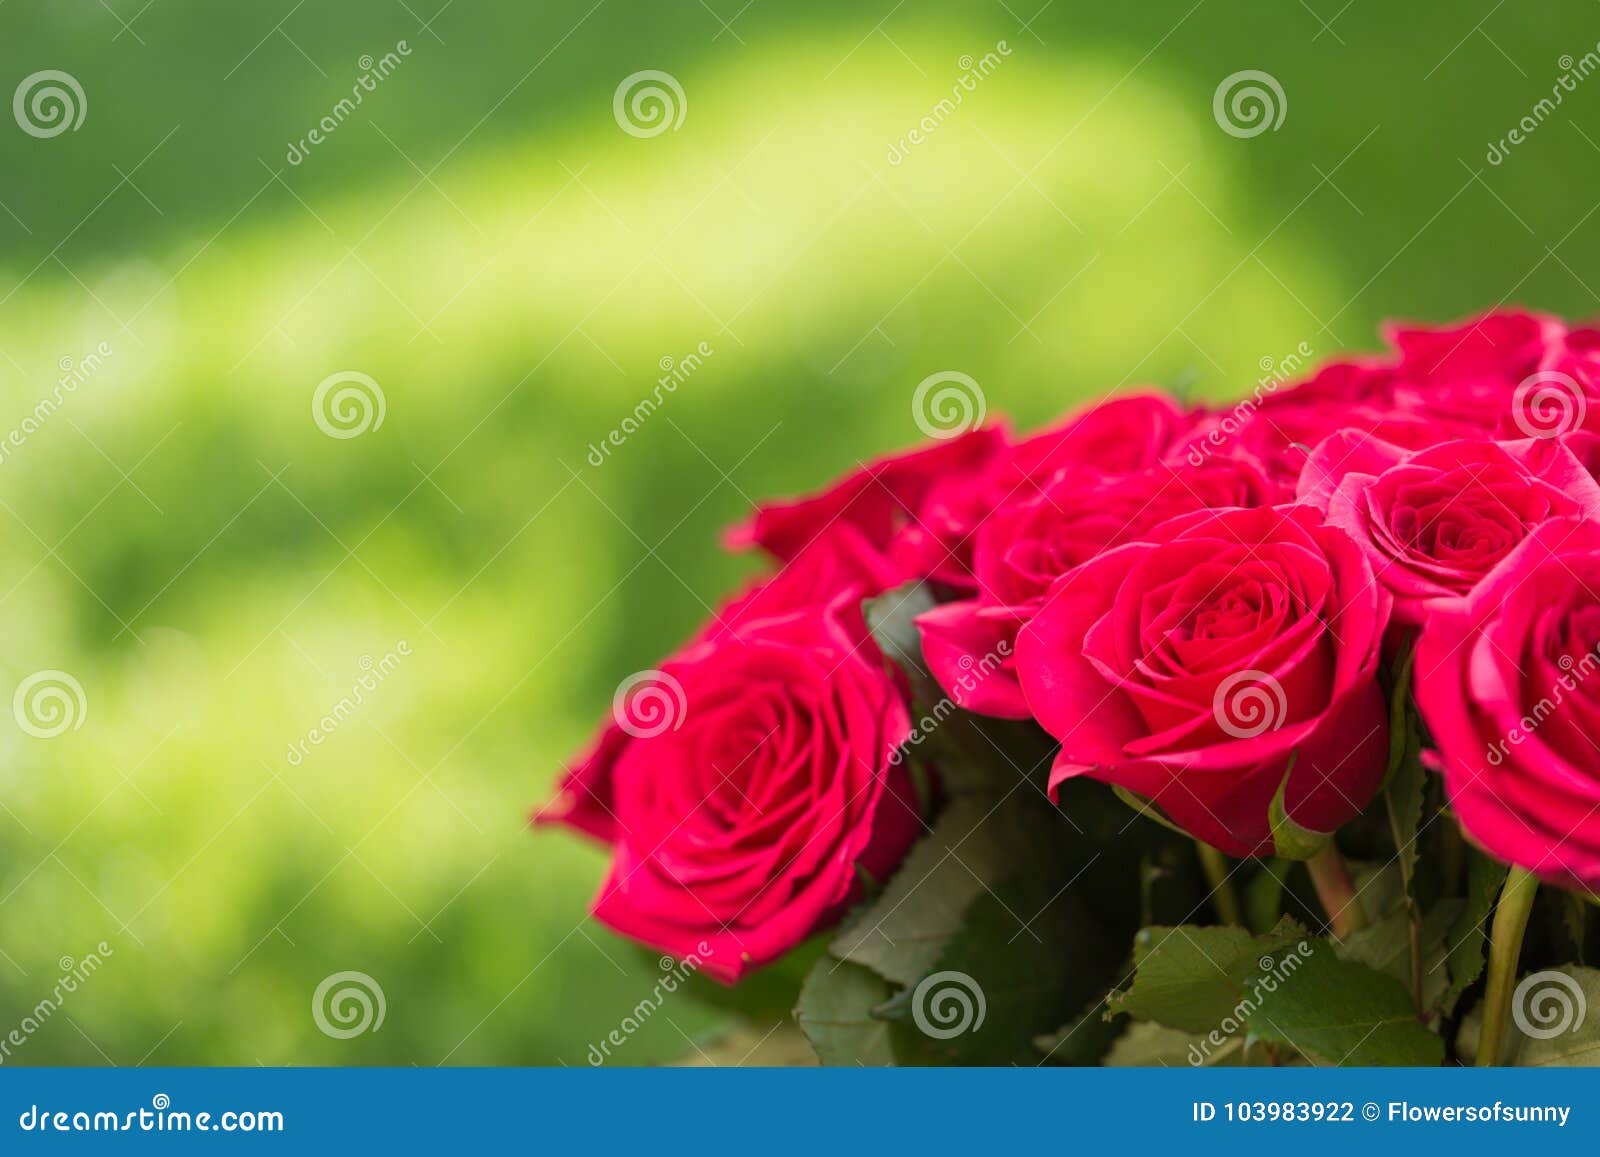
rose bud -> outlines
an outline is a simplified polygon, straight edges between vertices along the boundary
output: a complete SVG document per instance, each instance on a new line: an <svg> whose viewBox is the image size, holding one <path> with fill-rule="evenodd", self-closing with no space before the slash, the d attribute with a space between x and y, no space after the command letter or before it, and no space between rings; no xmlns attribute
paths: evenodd
<svg viewBox="0 0 1600 1157"><path fill-rule="evenodd" d="M1540 525L1464 598L1433 610L1419 640L1414 667L1417 704L1431 734L1450 807L1468 837L1492 855L1552 881L1588 891L1600 886L1600 784L1595 737L1600 734L1600 542L1600 524L1556 520Z"/></svg>
<svg viewBox="0 0 1600 1157"><path fill-rule="evenodd" d="M1550 519L1577 516L1600 518L1600 488L1580 461L1556 440L1530 439L1501 443L1478 439L1451 442L1412 452L1357 431L1342 431L1318 444L1301 476L1301 499L1327 511L1329 523L1346 530L1365 552L1379 581L1395 595L1395 621L1420 626L1435 603L1466 594L1538 525Z"/></svg>
<svg viewBox="0 0 1600 1157"><path fill-rule="evenodd" d="M593 907L596 918L621 934L683 958L694 952L701 968L731 984L752 967L773 960L843 913L861 894L861 872L881 880L895 867L922 828L909 774L895 753L911 732L907 702L866 631L853 593L833 606L754 620L692 646L658 671L662 710L623 747L610 771L614 824L613 863Z"/></svg>
<svg viewBox="0 0 1600 1157"><path fill-rule="evenodd" d="M1188 833L1236 856L1264 853L1273 849L1271 807L1280 788L1287 817L1311 832L1330 832L1364 810L1384 775L1388 740L1387 710L1376 672L1391 602L1356 543L1307 505L1201 512L1172 519L1136 541L1100 555L1058 579L1018 639L1017 670L1033 717L1062 744L1048 783L1052 793L1068 778L1084 774L1146 796Z"/></svg>

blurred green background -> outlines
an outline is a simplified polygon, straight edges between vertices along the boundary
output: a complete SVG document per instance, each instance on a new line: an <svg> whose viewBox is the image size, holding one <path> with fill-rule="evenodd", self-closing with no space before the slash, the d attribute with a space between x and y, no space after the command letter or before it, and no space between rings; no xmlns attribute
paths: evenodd
<svg viewBox="0 0 1600 1157"><path fill-rule="evenodd" d="M1032 425L1093 394L1143 383L1183 384L1210 398L1240 394L1304 341L1319 355L1371 346L1383 317L1449 318L1507 301L1584 316L1600 282L1600 79L1583 80L1496 166L1485 155L1600 37L1596 5L1297 3L858 2L509 0L12 0L0 7L3 92L44 68L75 76L88 102L81 128L42 140L0 117L0 432L19 430L62 373L104 344L112 352L0 462L0 700L36 670L68 671L84 689L80 726L48 739L0 726L0 1039L103 939L114 952L4 1063L581 1063L649 990L659 965L584 919L603 858L561 833L528 834L523 821L629 673L653 665L753 563L721 554L716 535L757 497L811 488L863 458L917 441L911 390L936 370L972 374L994 414ZM343 969L369 973L387 996L382 1030L334 1040L310 1016L316 985ZM1224 133L1212 115L1217 84L1244 68L1271 72L1288 102L1282 127L1248 139ZM317 384L341 370L370 374L385 395L385 421L357 438L327 437L311 416ZM612 111L617 85L644 68L670 72L686 95L682 125L646 140L623 131ZM683 997L612 1054L622 1064L669 1060L714 1033L722 1014ZM700 342L714 352L597 468L588 454ZM401 40L410 53L297 165L286 154ZM289 750L402 640L409 650L354 712L297 763ZM948 116L933 113L969 66L1004 41L1008 52ZM894 164L889 149L929 114L938 127Z"/></svg>

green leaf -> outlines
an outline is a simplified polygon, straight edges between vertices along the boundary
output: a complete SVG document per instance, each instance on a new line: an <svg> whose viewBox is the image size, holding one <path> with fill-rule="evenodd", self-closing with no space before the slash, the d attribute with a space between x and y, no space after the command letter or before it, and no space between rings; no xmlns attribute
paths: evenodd
<svg viewBox="0 0 1600 1157"><path fill-rule="evenodd" d="M1135 961L1134 983L1126 991L1113 994L1108 1002L1112 1010L1194 1032L1208 1033L1232 1016L1251 979L1259 973L1261 960L1296 942L1308 942L1309 932L1296 922L1285 917L1270 933L1260 937L1238 927L1158 926L1141 929L1134 941Z"/></svg>
<svg viewBox="0 0 1600 1157"><path fill-rule="evenodd" d="M1452 925L1446 938L1447 966L1449 985L1440 1000L1440 1006L1447 1014L1453 1011L1460 998L1479 978L1484 971L1487 934L1485 923L1499 894L1507 873L1506 866L1476 852L1468 851L1470 858L1465 903Z"/></svg>
<svg viewBox="0 0 1600 1157"><path fill-rule="evenodd" d="M1419 857L1418 835L1424 803L1425 771L1420 758L1420 737L1412 723L1410 701L1413 650L1408 643L1398 664L1390 704L1390 755L1383 788L1384 804L1406 901L1407 933L1409 939L1411 922L1422 922L1415 886L1415 872ZM1425 975L1428 966L1425 962L1422 967Z"/></svg>
<svg viewBox="0 0 1600 1157"><path fill-rule="evenodd" d="M872 1015L874 1009L890 997L890 984L867 968L824 955L816 962L801 988L794 1014L798 1025L823 1065L891 1065L899 1063L898 1027Z"/></svg>
<svg viewBox="0 0 1600 1157"><path fill-rule="evenodd" d="M1189 1032L1279 1043L1334 1064L1438 1065L1443 1057L1443 1041L1417 1022L1409 993L1398 981L1357 962L1343 960L1328 941L1310 938L1303 927L1286 918L1270 934L1258 937L1238 928L1155 928L1143 930L1136 942L1137 973L1131 989L1112 998L1112 1008Z"/></svg>
<svg viewBox="0 0 1600 1157"><path fill-rule="evenodd" d="M880 1008L878 1014L904 1023L928 1037L927 1051L944 1063L972 1065L1036 1062L1033 1041L1040 1033L1058 1025L1111 983L1124 958L1114 939L1105 935L1073 888L1053 896L1035 880L1021 876L979 896L971 906L960 930L948 941L931 974Z"/></svg>
<svg viewBox="0 0 1600 1157"><path fill-rule="evenodd" d="M1395 978L1411 990L1412 921L1409 907L1401 905L1376 921L1346 937L1336 948L1341 958L1358 962ZM1436 1008L1450 984L1444 965L1446 958L1446 939L1464 906L1462 900L1442 900L1428 913L1422 923L1421 938L1422 960L1422 999L1424 1008Z"/></svg>
<svg viewBox="0 0 1600 1157"><path fill-rule="evenodd" d="M922 653L919 633L914 622L915 617L935 607L936 599L925 584L914 581L862 602L862 610L869 632L886 657L904 671L910 682L914 701L928 707L944 698L944 693L927 669Z"/></svg>
<svg viewBox="0 0 1600 1157"><path fill-rule="evenodd" d="M1245 1050L1245 1040L1237 1037L1226 1040L1219 1046L1211 1045L1205 1037L1151 1022L1135 1022L1113 1043L1103 1062L1106 1067L1192 1067L1241 1064Z"/></svg>
<svg viewBox="0 0 1600 1157"><path fill-rule="evenodd" d="M828 949L836 956L871 968L881 976L902 985L911 985L931 970L946 941L960 928L964 914L973 900L1014 868L1016 840L1025 834L1017 808L1009 803L999 805L978 795L954 798L935 822L932 832L917 843L877 899L851 919L834 937Z"/></svg>

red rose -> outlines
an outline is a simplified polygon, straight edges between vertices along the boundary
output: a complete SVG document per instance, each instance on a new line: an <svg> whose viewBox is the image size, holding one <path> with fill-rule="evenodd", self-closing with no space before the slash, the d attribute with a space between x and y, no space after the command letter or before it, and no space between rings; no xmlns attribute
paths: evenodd
<svg viewBox="0 0 1600 1157"><path fill-rule="evenodd" d="M1057 424L995 454L976 475L952 475L939 480L929 489L918 516L899 537L895 557L909 577L927 578L968 594L977 588L971 569L978 531L999 506L1027 501L1064 469L1085 468L1116 472L1140 470L1158 461L1190 425L1190 418L1172 398L1151 392L1126 395L1082 408Z"/></svg>
<svg viewBox="0 0 1600 1157"><path fill-rule="evenodd" d="M1600 488L1574 455L1554 440L1526 440L1500 443L1484 440L1455 441L1412 452L1361 433L1344 431L1325 440L1314 451L1301 479L1301 499L1327 511L1329 522L1349 533L1366 553L1378 579L1395 595L1395 620L1420 626L1433 604L1466 594L1539 523L1576 515L1600 518Z"/></svg>
<svg viewBox="0 0 1600 1157"><path fill-rule="evenodd" d="M1311 447L1336 430L1345 427L1372 430L1387 429L1391 424L1404 425L1404 419L1394 412L1392 369L1374 359L1330 363L1302 382L1283 385L1270 381L1258 386L1251 396L1232 406L1211 412L1198 422L1183 448L1183 458L1195 465L1216 457L1234 457L1256 462L1277 487L1280 501L1292 501L1296 482ZM1421 435L1395 431L1389 436L1408 445Z"/></svg>
<svg viewBox="0 0 1600 1157"><path fill-rule="evenodd" d="M1134 540L1173 516L1207 508L1266 505L1273 501L1273 488L1262 474L1247 462L1218 458L1196 467L1161 462L1126 474L1107 474L1089 467L1067 468L1039 491L1023 490L998 508L977 530L974 567L978 596L945 604L917 618L925 658L931 671L957 705L976 712L1008 718L1027 718L1030 712L1015 674L1014 649L1017 632L1039 607L1052 583L1065 572L1116 545Z"/></svg>
<svg viewBox="0 0 1600 1157"><path fill-rule="evenodd" d="M878 594L902 581L902 576L850 522L838 522L823 531L775 575L759 579L723 604L686 646L685 650L734 635L751 623L811 608L820 608L841 599L858 600ZM609 844L616 836L612 771L636 732L650 730L653 720L637 713L667 706L658 695L649 693L650 679L644 679L645 693L630 700L620 689L613 712L585 752L567 768L555 797L532 814L535 824L562 824Z"/></svg>
<svg viewBox="0 0 1600 1157"><path fill-rule="evenodd" d="M858 869L883 879L898 862L921 829L908 772L893 755L911 731L907 705L870 640L852 599L833 607L761 620L738 632L700 644L662 667L675 697L672 720L625 745L612 770L616 822L612 866L593 908L596 917L619 933L683 958L694 952L705 971L726 983L779 956L844 911L859 895Z"/></svg>
<svg viewBox="0 0 1600 1157"><path fill-rule="evenodd" d="M1527 391L1518 393L1520 387L1564 341L1565 327L1559 320L1543 315L1513 311L1491 312L1461 324L1442 327L1390 326L1386 334L1398 353L1396 400L1401 410L1437 427L1434 441L1497 432L1511 438L1533 436L1536 431L1511 425L1515 410L1529 413Z"/></svg>
<svg viewBox="0 0 1600 1157"><path fill-rule="evenodd" d="M1257 854L1271 849L1270 802L1287 775L1285 802L1288 815L1303 827L1327 833L1362 812L1382 778L1388 742L1386 709L1376 670L1391 603L1356 543L1306 505L1203 512L1170 520L1138 542L1111 550L1060 578L1018 638L1017 669L1032 714L1062 745L1050 778L1051 788L1080 773L1145 794L1187 831L1233 855Z"/></svg>
<svg viewBox="0 0 1600 1157"><path fill-rule="evenodd" d="M1002 428L985 427L933 445L879 459L864 466L818 494L797 499L761 504L751 518L727 531L724 542L731 550L759 546L783 562L795 558L806 546L839 523L854 527L872 548L906 572L905 577L926 577L946 567L950 546L942 541L943 535L965 536L971 526L949 526L941 516L932 517L930 526L922 523L926 499L935 485L966 486L1001 452L1007 438ZM902 541L908 533L917 537L914 545ZM964 569L954 567L955 577L960 578Z"/></svg>
<svg viewBox="0 0 1600 1157"><path fill-rule="evenodd" d="M1590 891L1600 886L1600 788L1595 737L1600 734L1600 540L1600 527L1591 522L1555 521L1539 526L1464 599L1443 605L1431 615L1420 637L1415 663L1417 703L1434 742L1448 800L1464 831L1492 855L1554 881Z"/></svg>

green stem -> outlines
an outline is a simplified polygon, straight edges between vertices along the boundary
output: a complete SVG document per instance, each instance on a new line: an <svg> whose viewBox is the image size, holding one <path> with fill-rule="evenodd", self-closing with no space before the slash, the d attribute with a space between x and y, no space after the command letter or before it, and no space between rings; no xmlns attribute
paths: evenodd
<svg viewBox="0 0 1600 1157"><path fill-rule="evenodd" d="M1330 839L1321 850L1305 862L1319 899L1328 917L1335 936L1342 939L1366 926L1366 916L1358 900L1355 887L1345 862L1335 843Z"/></svg>
<svg viewBox="0 0 1600 1157"><path fill-rule="evenodd" d="M1243 912L1230 878L1233 870L1227 857L1217 849L1197 839L1195 844L1201 864L1211 889L1210 897L1218 917L1224 924L1244 926Z"/></svg>
<svg viewBox="0 0 1600 1157"><path fill-rule="evenodd" d="M1538 887L1538 879L1528 871L1514 866L1509 870L1494 916L1490 940L1482 1029L1477 1056L1479 1067L1499 1064L1506 1044L1507 1026L1524 935Z"/></svg>

